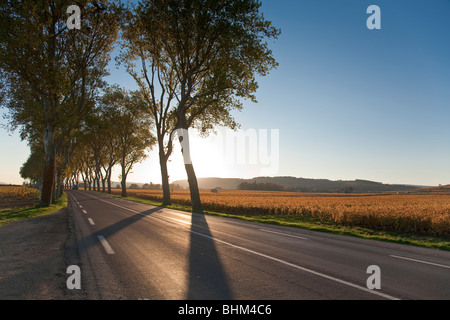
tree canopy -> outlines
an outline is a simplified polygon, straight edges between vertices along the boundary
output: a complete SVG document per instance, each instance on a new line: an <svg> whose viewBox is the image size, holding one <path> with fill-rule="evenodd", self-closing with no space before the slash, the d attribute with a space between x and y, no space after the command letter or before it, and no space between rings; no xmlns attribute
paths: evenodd
<svg viewBox="0 0 450 320"><path fill-rule="evenodd" d="M62 185L61 179L66 178L77 181L80 174L85 183L99 189L101 181L104 192L106 182L111 193L112 167L121 165L122 194L126 196L126 179L133 166L145 158L149 149L157 142L161 174L164 204L170 204L170 187L167 163L172 153L175 136L180 140L190 189L192 208L202 210L195 170L190 160L188 130L195 128L203 135L211 134L218 125L235 129L240 126L233 113L242 109L244 100L257 101L258 77L265 76L278 65L270 48L269 41L278 37L280 33L261 13L261 2L257 0L143 0L128 10L114 2L76 1L81 11L81 27L76 29L67 28L68 6L75 4L68 0L44 0L40 1L8 1L0 3L0 103L8 108L11 129L20 128L22 139L27 140L32 150L31 160L43 156L41 205L51 204L55 184ZM134 78L139 89L135 91L128 91L116 85L108 86L104 82L111 53L121 35L119 45L121 51L118 60ZM23 175L31 177L29 163L23 165ZM36 169L33 165L33 180Z"/></svg>
<svg viewBox="0 0 450 320"><path fill-rule="evenodd" d="M236 128L238 125L232 115L232 111L242 109L242 99L256 100L255 93L258 87L257 76L264 76L277 65L266 39L278 38L279 32L259 11L261 3L255 0L149 0L141 2L129 17L128 23L124 29L125 49L122 59L146 96L149 107L154 111L158 131L162 128L158 121L163 122L171 140L164 145L163 139L159 139L160 149L168 151L160 153L163 181L163 185L168 183L164 178L164 163L172 147L173 131L179 129L200 128L203 133L210 131L218 125ZM185 163L191 194L192 208L202 209L196 178L192 163ZM180 136L183 152L189 150L187 136ZM140 62L141 68L136 68L136 62ZM167 134L159 131L158 135Z"/></svg>
<svg viewBox="0 0 450 320"><path fill-rule="evenodd" d="M21 127L23 137L41 137L45 156L41 197L41 206L49 205L52 201L52 193L56 175L56 155L61 144L65 143L79 125L82 118L93 106L93 100L97 89L103 84L102 77L107 74L106 67L118 33L119 9L112 4L107 4L100 10L90 1L80 1L76 2L83 12L82 29L70 30L67 26L67 8L74 3L68 0L46 0L42 1L3 1L0 5L0 68L8 80L8 97L5 104L11 111L11 123L13 127Z"/></svg>

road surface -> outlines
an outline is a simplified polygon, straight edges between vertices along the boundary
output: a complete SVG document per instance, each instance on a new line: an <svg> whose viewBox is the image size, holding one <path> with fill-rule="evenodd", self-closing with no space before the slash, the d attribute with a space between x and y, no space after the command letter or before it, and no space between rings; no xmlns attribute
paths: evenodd
<svg viewBox="0 0 450 320"><path fill-rule="evenodd" d="M78 253L83 285L89 299L216 300L230 299L241 300L304 300L355 299L359 300L384 299L450 299L450 252L414 247L292 228L275 226L199 214L194 214L137 203L103 194L78 190L70 190L68 209L73 218L76 237L73 249ZM368 270L369 266L378 266L378 271ZM379 283L380 289L367 287Z"/></svg>

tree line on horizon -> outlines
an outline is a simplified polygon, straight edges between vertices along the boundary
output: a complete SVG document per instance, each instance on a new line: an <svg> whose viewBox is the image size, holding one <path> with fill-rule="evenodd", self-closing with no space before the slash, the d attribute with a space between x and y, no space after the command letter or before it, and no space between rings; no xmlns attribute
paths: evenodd
<svg viewBox="0 0 450 320"><path fill-rule="evenodd" d="M126 197L126 178L133 165L143 160L154 147L158 153L162 180L163 204L171 205L168 165L176 138L181 143L183 156L188 152L186 137L176 133L182 130L196 129L203 135L209 135L217 125L235 129L239 127L231 112L241 110L246 98L256 103L257 77L266 75L277 65L267 40L277 38L280 33L260 12L261 3L257 0L145 0L129 7L118 1L77 1L81 14L81 25L79 29L68 28L68 7L73 4L71 0L45 0L41 1L8 1L0 3L0 105L8 109L9 130L19 129L22 140L27 140L31 154L21 169L21 176L41 183L40 206L48 206L61 194L65 183L78 177L98 190L111 192L111 173L114 166L121 166L122 194ZM125 68L135 81L138 89L134 91L107 84L104 79L108 74L107 68L114 50L118 50L116 64ZM185 165L193 209L203 210L193 164L186 161Z"/></svg>
<svg viewBox="0 0 450 320"><path fill-rule="evenodd" d="M288 186L280 184L269 182L258 182L255 181L251 182L244 182L240 183L237 187L238 190L244 190L275 191L298 192L331 192L326 189L318 189L310 188L303 186ZM340 193L352 193L354 190L353 186L349 185L349 186L344 187L334 191Z"/></svg>

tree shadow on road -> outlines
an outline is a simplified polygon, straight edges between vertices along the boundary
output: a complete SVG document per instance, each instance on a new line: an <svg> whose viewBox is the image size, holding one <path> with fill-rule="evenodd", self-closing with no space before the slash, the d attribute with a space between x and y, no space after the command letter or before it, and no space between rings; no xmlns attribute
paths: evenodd
<svg viewBox="0 0 450 320"><path fill-rule="evenodd" d="M82 213L79 212L79 208L70 200L68 207L71 216L70 231L65 246L65 257L66 265L76 265L82 267L82 292L77 292L78 290L65 290L69 299L91 299L100 300L121 299L123 295L120 290L120 282L113 274L108 264L100 263L96 260L94 263L88 252L92 247L95 250L93 254L102 255L102 251L99 247L98 236L101 235L107 240L129 226L164 208L156 207L137 213L129 212L129 216L101 229L96 231L92 231ZM105 283L99 280L101 278L107 278L110 283Z"/></svg>
<svg viewBox="0 0 450 320"><path fill-rule="evenodd" d="M230 289L229 282L206 219L205 215L196 213L192 213L190 232L185 236L189 236L187 263L187 290L185 293L185 299L190 300L231 300L233 297ZM91 234L88 230L81 232L85 235L75 240L69 248L72 248L73 254L68 254L74 258L70 264L78 264L80 257L85 255L86 251L93 246L98 246L98 242L97 235L101 234L107 239L111 238L122 230L144 218L165 209L161 207L156 207L136 214L130 212L130 216L125 218ZM81 214L74 214L74 217L80 220L84 220ZM79 209L72 203L68 203L73 206L73 212ZM99 299L105 298L100 293ZM82 224L89 228L84 221ZM179 259L184 259L184 257L179 257Z"/></svg>
<svg viewBox="0 0 450 320"><path fill-rule="evenodd" d="M160 207L156 207L151 209L137 213L131 213L129 217L125 219L123 219L114 224L104 228L96 232L96 234L100 234L104 236L106 238L108 238L112 236L116 233L132 224L133 224L142 219L156 212L163 210L164 209Z"/></svg>
<svg viewBox="0 0 450 320"><path fill-rule="evenodd" d="M192 213L190 240L189 263L189 272L187 300L228 300L232 299L232 293L229 286L227 276L220 258L204 214Z"/></svg>

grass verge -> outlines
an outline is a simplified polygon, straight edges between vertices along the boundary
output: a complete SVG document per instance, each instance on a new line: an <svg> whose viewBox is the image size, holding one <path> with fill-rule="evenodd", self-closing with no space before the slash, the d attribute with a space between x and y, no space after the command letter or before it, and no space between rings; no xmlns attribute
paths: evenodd
<svg viewBox="0 0 450 320"><path fill-rule="evenodd" d="M304 219L300 216L262 215L240 215L223 212L215 212L206 210L200 213L250 221L275 225L292 227L335 234L351 236L367 239L390 242L409 245L450 251L450 239L443 237L422 236L410 234L402 234L393 232L372 230L367 228L342 226L327 224L316 221L309 221ZM192 207L179 204L173 204L169 206L163 206L161 202L134 197L126 197L125 199L146 204L173 209L189 212L193 212ZM113 195L113 196L121 198L121 195Z"/></svg>
<svg viewBox="0 0 450 320"><path fill-rule="evenodd" d="M8 208L4 209L0 209L0 226L4 225L4 224L19 220L27 219L39 216L47 215L58 211L67 206L67 194L63 192L63 195L58 199L57 199L55 203L47 207L41 207L37 206L21 208L8 209Z"/></svg>

